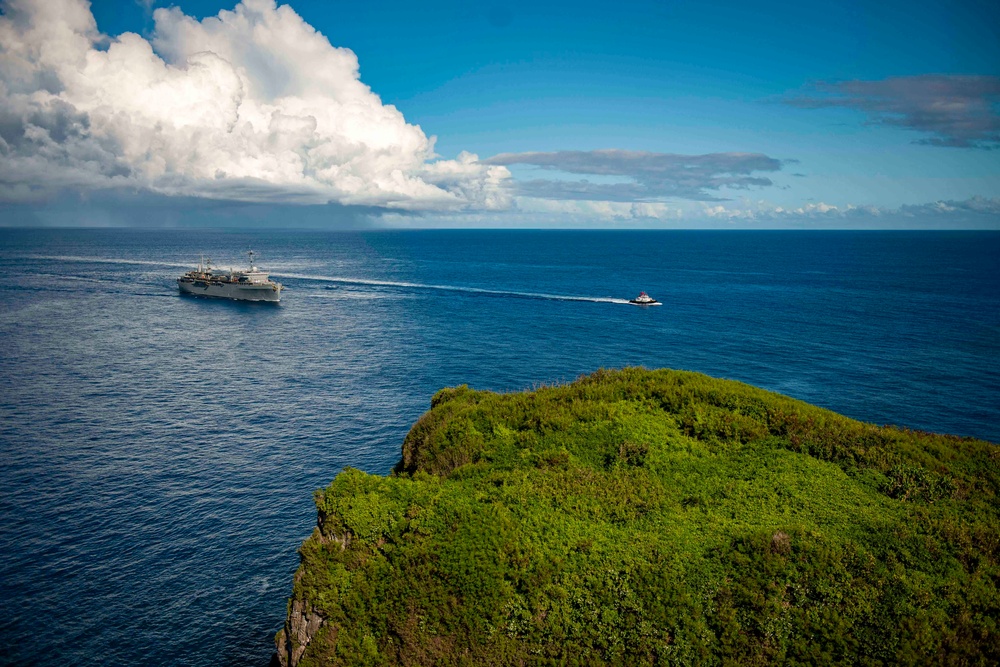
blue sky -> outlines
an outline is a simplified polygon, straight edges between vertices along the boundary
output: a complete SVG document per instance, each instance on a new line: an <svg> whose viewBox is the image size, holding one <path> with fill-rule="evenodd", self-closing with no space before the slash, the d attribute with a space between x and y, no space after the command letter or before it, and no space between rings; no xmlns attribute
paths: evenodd
<svg viewBox="0 0 1000 667"><path fill-rule="evenodd" d="M1 72L9 91L0 136L11 149L0 153L0 191L8 220L56 222L84 202L103 219L126 225L138 193L157 199L157 208L195 211L200 199L302 212L390 226L721 227L892 227L1000 228L1000 10L995 3L864 2L828 3L653 2L369 3L292 0L292 16L269 0L213 2L152 3L69 0L3 0L7 28L51 40L40 27L70 14L69 32L89 35L89 48L35 61L29 47L12 54L28 64ZM144 91L163 90L167 107L189 93L193 100L164 118L131 103L122 79ZM86 138L37 133L42 115L61 127L74 117ZM234 102L218 107L222 125L198 111L215 95ZM52 97L40 107L23 70L39 72L34 83ZM327 42L298 50L314 28ZM88 27L80 6L92 12L99 38ZM360 68L354 73L341 48L352 51ZM28 183L27 171L55 182ZM99 163L100 179L85 175Z"/></svg>

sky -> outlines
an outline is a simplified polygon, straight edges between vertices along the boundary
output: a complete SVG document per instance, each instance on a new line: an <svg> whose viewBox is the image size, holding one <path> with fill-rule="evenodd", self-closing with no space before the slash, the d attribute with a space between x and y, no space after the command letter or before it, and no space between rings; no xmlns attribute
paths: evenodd
<svg viewBox="0 0 1000 667"><path fill-rule="evenodd" d="M468 3L449 0L368 3L312 0L179 0L0 0L0 226L226 226L347 227L1000 229L1000 5L994 2L777 2L661 1Z"/></svg>

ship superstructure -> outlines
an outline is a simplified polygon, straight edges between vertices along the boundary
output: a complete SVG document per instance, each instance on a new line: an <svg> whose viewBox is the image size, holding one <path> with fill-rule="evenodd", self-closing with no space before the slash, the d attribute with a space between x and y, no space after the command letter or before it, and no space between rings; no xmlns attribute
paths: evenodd
<svg viewBox="0 0 1000 667"><path fill-rule="evenodd" d="M269 279L268 274L257 267L254 262L255 253L251 250L247 252L249 260L249 269L222 271L212 269L210 259L202 258L197 269L186 273L177 280L179 289L183 293L198 296L253 301L279 302L282 288L281 284Z"/></svg>

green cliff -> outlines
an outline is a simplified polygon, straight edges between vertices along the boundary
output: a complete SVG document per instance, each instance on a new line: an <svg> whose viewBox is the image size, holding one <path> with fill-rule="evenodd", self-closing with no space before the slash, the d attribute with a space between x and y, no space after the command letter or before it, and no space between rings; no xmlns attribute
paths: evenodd
<svg viewBox="0 0 1000 667"><path fill-rule="evenodd" d="M991 443L867 425L795 400L738 383L685 372L628 369L585 376L570 385L502 395L463 387L441 390L405 439L401 462L389 478L347 469L316 496L318 527L303 545L286 627L275 638L282 665L578 665L835 663L868 664L1000 664L1000 449Z"/></svg>

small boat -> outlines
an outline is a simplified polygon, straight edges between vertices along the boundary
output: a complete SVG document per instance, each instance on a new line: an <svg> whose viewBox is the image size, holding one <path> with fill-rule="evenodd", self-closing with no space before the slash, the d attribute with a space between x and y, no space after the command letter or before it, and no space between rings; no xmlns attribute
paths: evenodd
<svg viewBox="0 0 1000 667"><path fill-rule="evenodd" d="M651 297L643 291L635 298L628 301L631 304L642 306L648 306L661 305L661 303Z"/></svg>

